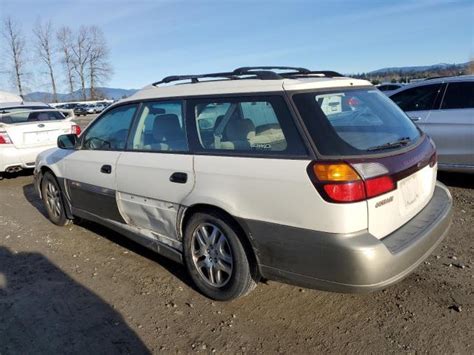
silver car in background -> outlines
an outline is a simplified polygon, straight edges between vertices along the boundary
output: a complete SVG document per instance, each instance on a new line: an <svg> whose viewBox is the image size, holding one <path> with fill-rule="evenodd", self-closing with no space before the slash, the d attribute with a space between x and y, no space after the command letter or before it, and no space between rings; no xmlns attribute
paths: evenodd
<svg viewBox="0 0 474 355"><path fill-rule="evenodd" d="M382 91L385 95L389 96L396 91L403 87L404 87L405 84L401 83L382 83L378 85L376 85L376 86L378 90Z"/></svg>
<svg viewBox="0 0 474 355"><path fill-rule="evenodd" d="M434 78L405 86L389 96L415 123L433 139L437 147L439 170L466 172L474 172L474 75L467 75L463 76Z"/></svg>

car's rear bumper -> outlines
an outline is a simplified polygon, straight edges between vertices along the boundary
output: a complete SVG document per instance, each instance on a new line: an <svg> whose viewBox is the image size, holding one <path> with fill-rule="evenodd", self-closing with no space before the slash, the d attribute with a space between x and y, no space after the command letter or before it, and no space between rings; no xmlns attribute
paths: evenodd
<svg viewBox="0 0 474 355"><path fill-rule="evenodd" d="M433 197L425 208L406 224L388 236L380 240L371 235L367 231L353 234L334 234L246 220L245 224L249 230L256 250L262 276L268 279L281 281L306 287L338 292L368 292L384 288L399 281L413 271L422 261L426 259L447 234L452 215L452 197L444 185L437 183Z"/></svg>
<svg viewBox="0 0 474 355"><path fill-rule="evenodd" d="M50 146L45 146L30 148L17 148L13 146L0 146L0 172L8 171L8 168L15 167L19 167L23 169L34 168L37 155L41 152L56 146L57 145L48 145Z"/></svg>

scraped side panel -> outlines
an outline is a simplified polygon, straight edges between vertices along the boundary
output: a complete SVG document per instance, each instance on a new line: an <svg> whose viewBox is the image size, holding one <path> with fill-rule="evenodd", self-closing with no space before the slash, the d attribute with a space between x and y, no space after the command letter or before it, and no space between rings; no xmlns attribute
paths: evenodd
<svg viewBox="0 0 474 355"><path fill-rule="evenodd" d="M129 225L149 230L152 233L159 239L170 240L165 244L173 243L178 240L176 225L177 216L179 205L174 203L154 199L120 192L117 195L118 203L120 211Z"/></svg>

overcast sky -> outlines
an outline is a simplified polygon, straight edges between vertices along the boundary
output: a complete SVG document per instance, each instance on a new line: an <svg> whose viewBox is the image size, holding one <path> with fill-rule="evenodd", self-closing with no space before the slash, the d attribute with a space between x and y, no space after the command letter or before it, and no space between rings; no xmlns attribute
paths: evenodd
<svg viewBox="0 0 474 355"><path fill-rule="evenodd" d="M77 28L82 24L100 26L104 31L110 47L110 58L115 72L107 87L140 88L167 75L221 71L249 65L288 65L340 71L346 73L369 71L384 67L467 62L474 54L474 1L439 1L435 0L401 1L371 1L367 0L341 1L296 1L230 1L224 0L200 1L116 0L33 0L0 0L0 16L10 16L20 23L31 44L31 31L37 19L52 20L56 26L65 25ZM38 76L31 78L30 89L48 90L47 79ZM8 87L7 78L0 75L0 89ZM32 59L30 71L36 73L37 60ZM63 82L60 91L67 91ZM30 51L30 57L34 59L34 53Z"/></svg>

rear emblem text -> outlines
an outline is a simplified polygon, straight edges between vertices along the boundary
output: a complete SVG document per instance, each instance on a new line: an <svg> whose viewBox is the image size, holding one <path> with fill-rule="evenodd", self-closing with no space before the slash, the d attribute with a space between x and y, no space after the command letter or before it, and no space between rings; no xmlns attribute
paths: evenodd
<svg viewBox="0 0 474 355"><path fill-rule="evenodd" d="M377 208L391 202L393 202L394 198L394 196L391 196L389 197L379 201L375 204L375 208Z"/></svg>

